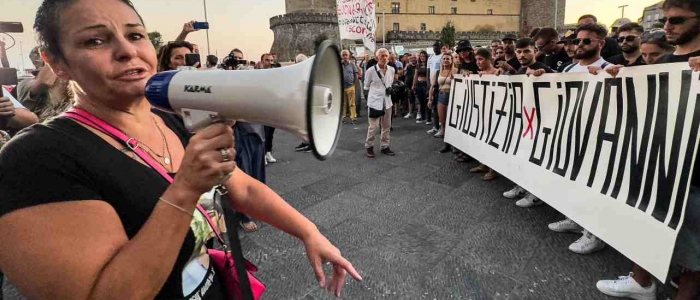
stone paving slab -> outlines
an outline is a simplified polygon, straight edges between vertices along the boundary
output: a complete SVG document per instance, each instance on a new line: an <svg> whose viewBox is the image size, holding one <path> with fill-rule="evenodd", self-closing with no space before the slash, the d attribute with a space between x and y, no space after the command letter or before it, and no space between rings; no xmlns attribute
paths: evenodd
<svg viewBox="0 0 700 300"><path fill-rule="evenodd" d="M547 224L564 218L557 211L546 205L528 209L515 207L515 200L504 199L501 194L514 186L505 177L492 182L483 182L482 175L468 172L478 162L456 163L451 154L438 154L443 142L425 133L430 127L412 120L395 119L391 146L398 156L392 157L379 154L377 137L376 159L365 158L366 118L360 118L357 125L343 124L340 141L334 155L321 163L310 154L292 151L300 140L294 135L276 131L274 155L280 162L268 165L268 184L292 205L317 224L319 228L355 266L365 279L360 283L349 280L342 294L344 299L529 299L537 300L582 299L588 300L609 299L594 288L597 280L627 274L633 265L630 261L610 247L593 255L581 256L566 250L581 235L553 233L547 229ZM319 288L300 242L266 225L261 225L260 231L243 234L243 245L247 258L260 266L259 276L269 287L264 299L288 299L321 300L335 298Z"/></svg>

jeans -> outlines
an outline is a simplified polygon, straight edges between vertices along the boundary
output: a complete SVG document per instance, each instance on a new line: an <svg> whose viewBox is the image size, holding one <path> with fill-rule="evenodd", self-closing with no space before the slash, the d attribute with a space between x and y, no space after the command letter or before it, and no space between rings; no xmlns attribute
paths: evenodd
<svg viewBox="0 0 700 300"><path fill-rule="evenodd" d="M417 82L416 85L416 90L415 95L416 99L419 104L420 108L419 113L421 116L421 120L425 120L428 115L427 112L427 106L428 98L427 100L428 90L428 83L426 82Z"/></svg>
<svg viewBox="0 0 700 300"><path fill-rule="evenodd" d="M265 158L264 144L257 135L245 134L235 135L236 149L236 163L238 168L245 173L263 183L266 183ZM249 222L253 220L246 215L241 213L235 212L228 201L220 201L224 212L225 218L231 218L233 221L231 214L235 213L241 222ZM226 228L229 230L237 230L237 228Z"/></svg>
<svg viewBox="0 0 700 300"><path fill-rule="evenodd" d="M271 152L273 147L273 140L275 129L274 127L264 126L265 136L265 151L267 152Z"/></svg>

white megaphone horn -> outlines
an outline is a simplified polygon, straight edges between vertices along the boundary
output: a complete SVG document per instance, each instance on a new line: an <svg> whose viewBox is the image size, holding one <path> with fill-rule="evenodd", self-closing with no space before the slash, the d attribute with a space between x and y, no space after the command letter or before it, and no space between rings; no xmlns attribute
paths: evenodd
<svg viewBox="0 0 700 300"><path fill-rule="evenodd" d="M292 66L273 69L238 71L172 71L159 73L150 79L146 87L146 97L154 107L181 115L188 129L195 131L221 119L228 119L266 125L288 131L308 140L315 155L319 160L324 160L332 154L338 141L340 129L342 96L342 82L343 76L339 49L328 40L319 46L315 55L306 61Z"/></svg>

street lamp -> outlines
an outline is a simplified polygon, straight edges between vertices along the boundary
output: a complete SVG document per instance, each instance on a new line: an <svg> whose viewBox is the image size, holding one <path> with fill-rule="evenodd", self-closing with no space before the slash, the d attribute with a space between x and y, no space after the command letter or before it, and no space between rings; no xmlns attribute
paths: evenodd
<svg viewBox="0 0 700 300"><path fill-rule="evenodd" d="M210 51L209 34L208 29L206 29L207 47L207 55L210 55ZM205 21L206 22L208 23L207 11L206 0L203 0L204 7Z"/></svg>
<svg viewBox="0 0 700 300"><path fill-rule="evenodd" d="M625 8L629 6L630 5L626 5L627 4L617 7L622 9L622 14L621 18L625 18L624 17Z"/></svg>

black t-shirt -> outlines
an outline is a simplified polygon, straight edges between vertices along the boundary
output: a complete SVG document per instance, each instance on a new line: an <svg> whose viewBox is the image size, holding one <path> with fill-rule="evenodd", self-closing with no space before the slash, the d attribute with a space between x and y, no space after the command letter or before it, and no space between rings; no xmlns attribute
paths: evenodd
<svg viewBox="0 0 700 300"><path fill-rule="evenodd" d="M410 89L412 87L415 74L416 70L416 66L411 64L407 64L404 71L405 81L406 86Z"/></svg>
<svg viewBox="0 0 700 300"><path fill-rule="evenodd" d="M680 55L668 54L659 59L660 60L656 63L667 63L684 62L688 62L690 58L700 56L700 50L684 55Z"/></svg>
<svg viewBox="0 0 700 300"><path fill-rule="evenodd" d="M521 65L517 57L515 57L507 61L508 64L516 70L516 73L521 67ZM501 61L505 61L505 58L501 58L503 59L499 59L494 62L494 67L498 67L498 63Z"/></svg>
<svg viewBox="0 0 700 300"><path fill-rule="evenodd" d="M669 63L688 62L691 57L695 57L700 56L700 50L684 55L678 55L670 54L666 55L659 59L658 64ZM700 164L696 163L693 170L691 180L691 185L696 187L700 187ZM696 155L696 162L698 158Z"/></svg>
<svg viewBox="0 0 700 300"><path fill-rule="evenodd" d="M618 43L614 38L610 37L606 37L605 40L606 43L601 52L601 57L607 61L611 57L622 53L620 47Z"/></svg>
<svg viewBox="0 0 700 300"><path fill-rule="evenodd" d="M544 62L550 69L555 70L559 69L561 66L571 61L571 59L568 55L564 48L559 53L545 56L545 60Z"/></svg>
<svg viewBox="0 0 700 300"><path fill-rule="evenodd" d="M554 73L554 71L546 65L543 63L539 62L535 62L534 64L529 67L524 67L524 66L519 69L516 74L518 75L522 75L526 74L527 70L531 69L535 70L544 69L546 73Z"/></svg>
<svg viewBox="0 0 700 300"><path fill-rule="evenodd" d="M631 64L625 59L623 54L618 54L620 55L613 56L606 60L607 61L612 64L616 65L620 65L628 67L646 65L646 64L641 55L636 59L636 61Z"/></svg>
<svg viewBox="0 0 700 300"><path fill-rule="evenodd" d="M468 71L474 74L478 74L479 70L479 69L475 61L470 61L472 62L466 63L462 62L459 67L458 70L461 74L462 71Z"/></svg>
<svg viewBox="0 0 700 300"><path fill-rule="evenodd" d="M170 184L156 171L128 156L76 122L64 117L59 117L45 124L37 124L22 131L0 150L0 216L25 208L44 204L68 201L101 200L112 206L118 215L129 239L133 238L147 221L160 197ZM210 237L212 232L199 213L195 213L191 229L187 234L171 274L155 299L184 299L195 298L211 300L224 298L221 285L211 266L200 263L198 258L203 259L202 246ZM190 135L179 118L159 111L154 111L179 138L183 145L187 145Z"/></svg>

